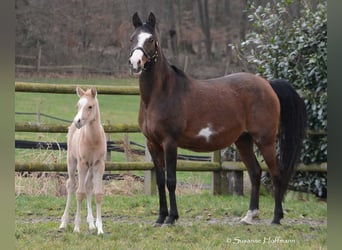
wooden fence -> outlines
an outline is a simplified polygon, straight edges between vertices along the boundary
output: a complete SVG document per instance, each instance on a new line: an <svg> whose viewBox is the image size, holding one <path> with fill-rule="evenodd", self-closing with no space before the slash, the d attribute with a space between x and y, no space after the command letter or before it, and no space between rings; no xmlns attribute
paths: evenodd
<svg viewBox="0 0 342 250"><path fill-rule="evenodd" d="M228 161L221 161L221 151L212 152L212 162L177 161L177 171L199 171L212 172L212 178L211 189L213 194L225 194L229 193L243 195L243 173L246 169L242 162ZM146 152L147 158L147 162L106 162L106 171L129 170L145 170L145 194L156 194L156 180L153 165L148 156L148 152ZM15 92L61 93L62 94L74 94L76 86L72 85L31 83L15 82ZM67 171L66 163L49 163L47 164L39 162L19 162L15 161L15 171L19 172L30 171L62 172ZM15 123L15 132L38 132L61 133L67 133L67 125L20 123ZM138 87L108 86L97 86L98 94L123 95L138 95L139 91ZM141 132L137 124L106 124L104 127L106 133L132 133ZM327 172L327 162L321 164L299 165L296 171ZM263 171L267 171L267 167L264 163L260 163L261 167ZM309 131L309 133L317 134L318 133ZM85 88L88 86L81 86Z"/></svg>

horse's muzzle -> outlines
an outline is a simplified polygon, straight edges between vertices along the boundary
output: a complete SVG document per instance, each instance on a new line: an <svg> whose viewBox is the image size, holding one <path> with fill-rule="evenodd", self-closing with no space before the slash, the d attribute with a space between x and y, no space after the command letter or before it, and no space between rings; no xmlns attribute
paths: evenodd
<svg viewBox="0 0 342 250"><path fill-rule="evenodd" d="M133 75L139 75L142 71L142 69L141 64L137 65L139 66L135 68L133 65L133 64L130 63L130 73L131 77Z"/></svg>
<svg viewBox="0 0 342 250"><path fill-rule="evenodd" d="M74 120L74 122L73 122L76 128L79 129L84 125L82 124L81 120Z"/></svg>

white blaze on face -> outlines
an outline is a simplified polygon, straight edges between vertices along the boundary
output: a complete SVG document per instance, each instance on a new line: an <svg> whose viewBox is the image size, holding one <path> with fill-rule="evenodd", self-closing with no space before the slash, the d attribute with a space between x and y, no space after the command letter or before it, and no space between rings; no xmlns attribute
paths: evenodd
<svg viewBox="0 0 342 250"><path fill-rule="evenodd" d="M80 122L82 119L83 110L85 106L86 106L88 101L87 100L84 96L82 99L81 97L78 103L79 107L79 108L78 112L75 117L74 119L74 123L76 126L76 127L80 128L81 126Z"/></svg>
<svg viewBox="0 0 342 250"><path fill-rule="evenodd" d="M140 49L135 49L137 50L134 50L129 60L133 67L133 69L137 69L140 67L138 66L143 67L142 60L144 54L143 53ZM146 40L152 36L152 34L144 32L143 32L138 35L138 41L136 46L135 46L136 48L143 47L144 44ZM140 64L142 65L139 65Z"/></svg>
<svg viewBox="0 0 342 250"><path fill-rule="evenodd" d="M208 124L208 126L204 128L203 128L199 131L198 136L205 137L207 142L209 142L210 138L215 132L211 127L211 124Z"/></svg>

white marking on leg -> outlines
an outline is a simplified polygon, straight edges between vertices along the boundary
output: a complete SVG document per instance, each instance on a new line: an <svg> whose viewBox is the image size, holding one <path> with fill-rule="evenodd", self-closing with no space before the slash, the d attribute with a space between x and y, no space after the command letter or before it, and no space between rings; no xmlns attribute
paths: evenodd
<svg viewBox="0 0 342 250"><path fill-rule="evenodd" d="M259 215L259 210L257 209L253 209L255 210L248 210L248 211L245 217L241 219L241 222L245 224L252 225L253 223L253 219L258 217Z"/></svg>
<svg viewBox="0 0 342 250"><path fill-rule="evenodd" d="M89 195L87 195L87 209L88 213L87 216L87 222L89 226L90 231L91 230L95 229L94 218L92 211L91 201L92 197L91 194Z"/></svg>
<svg viewBox="0 0 342 250"><path fill-rule="evenodd" d="M100 235L98 234L103 234L102 216L101 213L101 203L97 203L99 204L96 204L97 215L96 220L96 226L98 230L97 234Z"/></svg>
<svg viewBox="0 0 342 250"><path fill-rule="evenodd" d="M200 136L205 137L207 142L209 142L211 136L216 133L211 127L212 127L210 123L209 123L207 127L203 128L199 131L198 136Z"/></svg>

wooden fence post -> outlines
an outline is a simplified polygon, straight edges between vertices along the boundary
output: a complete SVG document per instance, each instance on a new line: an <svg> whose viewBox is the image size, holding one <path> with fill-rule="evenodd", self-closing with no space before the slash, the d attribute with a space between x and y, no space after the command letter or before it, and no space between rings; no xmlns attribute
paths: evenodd
<svg viewBox="0 0 342 250"><path fill-rule="evenodd" d="M144 180L144 186L145 194L148 195L155 195L156 193L156 184L157 186L156 177L156 173L155 168L150 169L152 170L147 170L145 171ZM151 161L152 159L149 151L146 144L145 149L145 161Z"/></svg>
<svg viewBox="0 0 342 250"><path fill-rule="evenodd" d="M227 171L228 188L228 192L229 194L238 195L243 195L243 171L236 171L232 170L234 171Z"/></svg>
<svg viewBox="0 0 342 250"><path fill-rule="evenodd" d="M228 194L228 187L227 170L222 170L222 169L218 171L213 171L212 176L212 194L215 195L221 195ZM218 162L221 167L221 151L219 150L212 153L212 161L214 162Z"/></svg>

